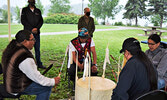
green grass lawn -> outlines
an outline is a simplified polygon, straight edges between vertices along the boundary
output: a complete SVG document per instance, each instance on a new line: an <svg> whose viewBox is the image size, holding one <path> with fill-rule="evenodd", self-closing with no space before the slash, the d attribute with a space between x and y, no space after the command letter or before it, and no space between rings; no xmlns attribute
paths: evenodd
<svg viewBox="0 0 167 100"><path fill-rule="evenodd" d="M47 32L55 32L70 31L76 31L77 29L77 25L75 24L43 24L43 26L41 28L41 32L44 32L42 33ZM11 34L16 34L18 31L23 29L23 26L20 24L11 24ZM8 25L6 24L0 24L0 35L3 35L8 34ZM96 25L96 29L104 29L115 28L112 26L108 26L100 25Z"/></svg>
<svg viewBox="0 0 167 100"><path fill-rule="evenodd" d="M103 71L102 67L104 62L105 52L105 50L108 43L109 45L110 54L111 54L118 60L119 55L120 55L119 51L121 48L123 42L126 38L130 37L134 37L138 39L139 41L146 40L147 40L147 36L140 36L137 34L143 34L145 33L141 30L119 30L115 31L107 31L95 32L94 35L93 39L95 43L96 47L97 58L98 72L98 76L101 76ZM41 36L41 58L45 66L49 66L52 63L54 63L54 67L44 76L51 77L55 77L57 76L61 66L66 48L69 43L71 39L75 38L78 35L75 33L76 34L55 35ZM67 98L73 95L72 89L68 89L68 87L67 80L65 80L66 70L66 64L65 64L62 72L60 85L59 84L55 90L54 87L50 98L51 100L55 100L65 98ZM54 31L69 31L73 30L75 31L77 27L76 25L62 25L64 24L58 25L52 25L54 26L47 24L49 25L44 25L42 33L43 32ZM8 43L8 38L0 38L0 59L1 61L2 52L9 42ZM115 81L111 72L111 66L107 65L106 74L106 78L110 79L114 81ZM26 100L33 100L35 96L23 96L20 98L26 98ZM117 64L111 59L110 59L112 67L117 70ZM146 44L141 44L142 48L143 52L144 51L148 48ZM97 28L114 28L111 26L97 26ZM22 26L18 25L18 30ZM1 34L3 30L1 28L0 33ZM59 28L55 27L57 26L62 26ZM163 39L161 40L163 41L167 41L167 40ZM15 25L11 27L16 27L17 27L17 25L15 26ZM167 37L167 33L166 33L162 36L166 35ZM2 80L2 76L1 75L0 80ZM43 69L39 71L43 72ZM44 29L45 27L49 29ZM15 32L13 31L13 33L17 33ZM6 29L4 32L6 31L7 33Z"/></svg>

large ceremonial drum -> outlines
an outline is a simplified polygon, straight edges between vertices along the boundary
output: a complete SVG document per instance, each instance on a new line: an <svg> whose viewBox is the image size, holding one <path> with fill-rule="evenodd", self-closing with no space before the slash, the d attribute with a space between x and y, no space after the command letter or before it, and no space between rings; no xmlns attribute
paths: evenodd
<svg viewBox="0 0 167 100"><path fill-rule="evenodd" d="M111 80L105 78L99 77L86 77L84 81L83 78L78 79L76 82L75 96L75 100L111 100L112 91L115 87L116 86L115 82L114 82Z"/></svg>

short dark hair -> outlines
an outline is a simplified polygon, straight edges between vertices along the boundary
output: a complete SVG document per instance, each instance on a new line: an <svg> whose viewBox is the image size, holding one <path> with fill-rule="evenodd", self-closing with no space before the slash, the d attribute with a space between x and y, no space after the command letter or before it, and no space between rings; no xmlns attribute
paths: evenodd
<svg viewBox="0 0 167 100"><path fill-rule="evenodd" d="M161 40L160 36L156 34L153 34L151 35L147 38L153 40L156 44L160 42L161 42Z"/></svg>
<svg viewBox="0 0 167 100"><path fill-rule="evenodd" d="M87 9L91 9L87 7L85 8L84 9L84 13L85 13Z"/></svg>
<svg viewBox="0 0 167 100"><path fill-rule="evenodd" d="M30 31L26 30L20 30L15 36L17 42L20 43L24 41L25 40L29 40L30 36L32 33Z"/></svg>

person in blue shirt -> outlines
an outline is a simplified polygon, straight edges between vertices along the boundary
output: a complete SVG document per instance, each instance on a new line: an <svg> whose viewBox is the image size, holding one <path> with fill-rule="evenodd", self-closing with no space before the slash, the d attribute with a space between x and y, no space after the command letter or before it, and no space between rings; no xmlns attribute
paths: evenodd
<svg viewBox="0 0 167 100"><path fill-rule="evenodd" d="M112 99L110 100L134 100L138 97L152 90L158 89L157 88L157 75L156 70L149 59L141 49L139 41L134 38L127 38L124 42L120 51L120 53L123 53L125 58L126 58L127 62L123 69L122 70L119 76L119 79L116 87L113 91Z"/></svg>

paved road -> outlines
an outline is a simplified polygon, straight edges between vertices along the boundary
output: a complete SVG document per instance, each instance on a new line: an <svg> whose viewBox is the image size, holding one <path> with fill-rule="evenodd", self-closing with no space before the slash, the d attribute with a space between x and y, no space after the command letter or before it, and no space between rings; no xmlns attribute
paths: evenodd
<svg viewBox="0 0 167 100"><path fill-rule="evenodd" d="M114 26L117 28L109 29L96 29L95 32L102 31L106 31L117 30L121 30L134 29L142 29L142 28L128 27L118 26ZM49 32L39 34L41 35L52 35L65 34L70 34L77 33L77 31L65 31L63 32ZM8 35L0 35L0 38L4 38L8 37ZM14 37L16 35L11 35L11 37Z"/></svg>

